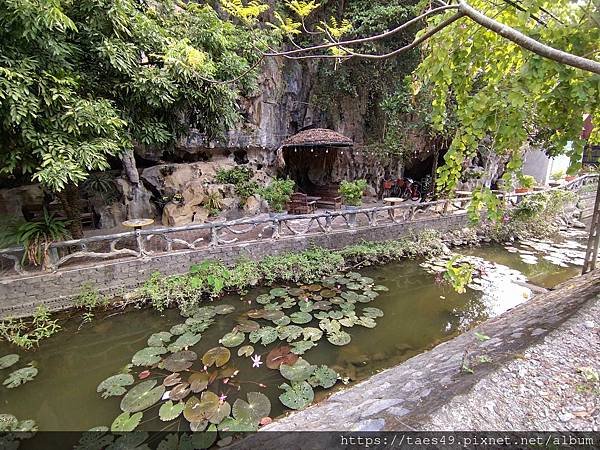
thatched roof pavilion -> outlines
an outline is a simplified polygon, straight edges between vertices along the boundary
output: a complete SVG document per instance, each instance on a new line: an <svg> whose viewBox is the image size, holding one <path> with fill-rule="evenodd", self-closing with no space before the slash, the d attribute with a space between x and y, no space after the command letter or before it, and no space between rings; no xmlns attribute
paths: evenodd
<svg viewBox="0 0 600 450"><path fill-rule="evenodd" d="M353 145L353 141L349 138L339 133L329 129L317 128L302 131L286 139L282 144L281 148L320 147L350 147Z"/></svg>

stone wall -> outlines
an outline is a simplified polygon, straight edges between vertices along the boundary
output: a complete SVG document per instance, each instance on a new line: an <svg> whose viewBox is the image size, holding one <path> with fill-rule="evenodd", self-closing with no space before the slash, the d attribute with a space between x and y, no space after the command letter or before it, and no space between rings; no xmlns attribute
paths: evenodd
<svg viewBox="0 0 600 450"><path fill-rule="evenodd" d="M140 285L156 270L166 275L186 273L191 265L205 260L216 259L232 265L241 257L260 259L266 256L285 252L300 251L316 246L332 249L338 249L365 241L381 241L397 239L410 233L430 229L442 231L461 228L467 225L468 220L465 214L451 216L418 220L409 223L391 224L331 232L326 234L319 234L282 238L278 240L258 240L198 250L180 251L144 258L128 258L89 266L58 270L57 272L39 274L13 279L0 280L0 317L19 316L31 314L38 305L45 305L51 310L65 309L72 305L72 298L81 292L83 283L91 283L103 293L116 295Z"/></svg>

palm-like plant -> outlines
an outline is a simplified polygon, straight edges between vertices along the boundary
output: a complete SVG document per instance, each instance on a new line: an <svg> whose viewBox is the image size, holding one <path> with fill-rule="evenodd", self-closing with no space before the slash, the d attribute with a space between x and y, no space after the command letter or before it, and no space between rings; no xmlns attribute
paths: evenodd
<svg viewBox="0 0 600 450"><path fill-rule="evenodd" d="M44 269L48 266L49 256L48 251L51 243L56 241L63 240L70 236L67 226L68 222L57 218L54 213L50 213L44 208L43 216L37 220L25 222L15 227L12 233L12 237L15 242L22 245L26 249L22 259L28 258L29 263L37 266L41 264Z"/></svg>

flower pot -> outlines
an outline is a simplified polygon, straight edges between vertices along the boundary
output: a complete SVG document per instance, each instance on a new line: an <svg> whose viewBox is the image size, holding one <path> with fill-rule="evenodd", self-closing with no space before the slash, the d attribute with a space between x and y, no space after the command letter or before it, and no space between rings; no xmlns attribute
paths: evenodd
<svg viewBox="0 0 600 450"><path fill-rule="evenodd" d="M279 218L284 216L288 214L287 213L283 211L279 212L273 211L269 211L269 216L272 218Z"/></svg>
<svg viewBox="0 0 600 450"><path fill-rule="evenodd" d="M528 188L518 187L520 188L516 188L515 191L517 193L525 193L530 191L530 189Z"/></svg>
<svg viewBox="0 0 600 450"><path fill-rule="evenodd" d="M355 211L359 209L359 206L345 205L343 205L343 209L346 210L351 211Z"/></svg>
<svg viewBox="0 0 600 450"><path fill-rule="evenodd" d="M565 176L565 181L568 182L575 180L577 177L578 176L569 175L567 176Z"/></svg>

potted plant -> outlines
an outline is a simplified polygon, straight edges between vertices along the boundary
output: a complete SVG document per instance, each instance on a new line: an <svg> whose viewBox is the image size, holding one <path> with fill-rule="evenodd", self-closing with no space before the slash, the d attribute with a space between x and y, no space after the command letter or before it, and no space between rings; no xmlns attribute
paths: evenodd
<svg viewBox="0 0 600 450"><path fill-rule="evenodd" d="M272 216L282 213L293 191L295 185L294 181L288 178L289 179L275 179L268 186L261 188L258 192L261 197L268 203L270 210Z"/></svg>
<svg viewBox="0 0 600 450"><path fill-rule="evenodd" d="M516 194L517 193L523 193L528 192L533 188L536 183L535 179L533 176L529 175L524 175L519 178L521 179L520 180L519 187L515 189Z"/></svg>
<svg viewBox="0 0 600 450"><path fill-rule="evenodd" d="M575 175L566 175L565 177L565 181L568 182L575 180L578 177Z"/></svg>
<svg viewBox="0 0 600 450"><path fill-rule="evenodd" d="M354 209L362 204L362 199L364 191L367 187L367 183L365 179L360 179L355 181L349 181L345 180L340 183L339 192L342 196L344 205L349 209Z"/></svg>

